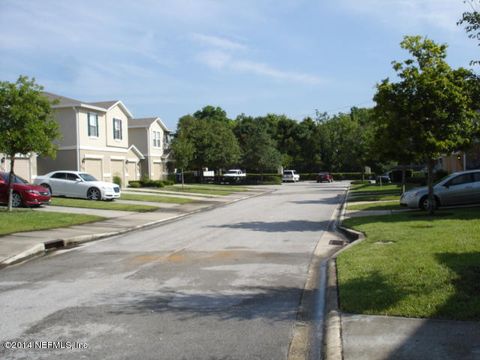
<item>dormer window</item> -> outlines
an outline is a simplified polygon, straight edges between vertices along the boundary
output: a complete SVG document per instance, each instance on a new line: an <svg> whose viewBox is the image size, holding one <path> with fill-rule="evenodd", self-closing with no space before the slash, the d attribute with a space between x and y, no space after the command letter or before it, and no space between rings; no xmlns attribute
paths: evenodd
<svg viewBox="0 0 480 360"><path fill-rule="evenodd" d="M122 121L119 119L113 119L113 138L116 140L122 140Z"/></svg>

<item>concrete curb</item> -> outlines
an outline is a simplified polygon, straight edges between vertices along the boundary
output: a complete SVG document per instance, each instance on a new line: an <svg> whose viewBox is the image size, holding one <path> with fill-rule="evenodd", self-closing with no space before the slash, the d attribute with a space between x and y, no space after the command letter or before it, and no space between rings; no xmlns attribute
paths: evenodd
<svg viewBox="0 0 480 360"><path fill-rule="evenodd" d="M3 267L14 264L39 255L40 254L44 254L46 250L45 249L45 245L44 243L40 243L36 245L35 245L29 249L18 254L7 258L6 259L1 261L0 263L0 267Z"/></svg>
<svg viewBox="0 0 480 360"><path fill-rule="evenodd" d="M257 197L273 193L277 190L276 189L254 194L250 196L245 196L238 199L231 200L224 203L216 204L203 208L195 210L182 214L173 216L169 218L153 221L112 232L92 234L81 235L60 239L51 240L40 243L33 246L29 249L0 261L0 269L5 267L23 262L32 258L44 255L47 252L69 247L73 247L81 244L98 240L114 236L122 235L126 233L159 225L163 223L166 223L178 220L197 213L204 212L251 198Z"/></svg>
<svg viewBox="0 0 480 360"><path fill-rule="evenodd" d="M342 327L341 313L339 309L339 300L337 276L336 259L339 254L364 240L365 238L364 234L345 227L341 225L346 211L348 195L349 191L347 190L344 200L338 215L335 230L349 241L348 245L343 247L330 257L328 261L327 280L326 305L326 319L324 331L325 332L324 345L324 359L329 360L343 360Z"/></svg>

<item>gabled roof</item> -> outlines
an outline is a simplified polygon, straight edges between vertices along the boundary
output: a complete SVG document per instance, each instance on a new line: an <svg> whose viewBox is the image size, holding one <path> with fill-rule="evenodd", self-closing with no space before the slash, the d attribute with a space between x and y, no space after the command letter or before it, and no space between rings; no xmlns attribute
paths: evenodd
<svg viewBox="0 0 480 360"><path fill-rule="evenodd" d="M44 95L51 100L57 100L58 104L52 106L52 108L78 107L82 107L86 108L100 111L105 112L117 105L121 108L130 119L133 119L133 116L123 103L119 100L106 101L102 102L84 102L74 99L51 93L47 92L43 92Z"/></svg>
<svg viewBox="0 0 480 360"><path fill-rule="evenodd" d="M145 158L141 152L140 152L136 146L132 144L128 149L128 151L132 150L139 158L143 160L144 158L145 160Z"/></svg>
<svg viewBox="0 0 480 360"><path fill-rule="evenodd" d="M129 128L149 128L154 122L158 122L164 131L169 132L171 132L169 130L163 122L159 117L150 117L148 118L138 118L134 119L130 122L129 123Z"/></svg>
<svg viewBox="0 0 480 360"><path fill-rule="evenodd" d="M78 107L82 107L99 111L106 112L105 108L84 102L74 99L55 94L47 92L43 92L43 93L46 97L52 101L56 100L58 103L52 106L52 108Z"/></svg>
<svg viewBox="0 0 480 360"><path fill-rule="evenodd" d="M118 105L127 115L130 119L133 119L133 116L128 109L123 103L122 101L118 100L114 100L110 101L98 102L93 102L89 103L89 104L103 108L107 110L109 110L115 106Z"/></svg>

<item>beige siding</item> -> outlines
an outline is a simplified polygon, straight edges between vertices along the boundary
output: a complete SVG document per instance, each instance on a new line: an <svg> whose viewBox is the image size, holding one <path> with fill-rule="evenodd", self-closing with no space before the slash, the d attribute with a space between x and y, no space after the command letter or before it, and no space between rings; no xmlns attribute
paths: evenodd
<svg viewBox="0 0 480 360"><path fill-rule="evenodd" d="M88 111L85 109L81 109L78 114L79 122L80 143L81 147L89 147L106 148L107 144L106 137L106 118L104 113L92 111ZM88 112L92 113L96 113L98 116L98 127L99 125L98 133L98 137L88 135ZM74 145L75 143L70 144Z"/></svg>
<svg viewBox="0 0 480 360"><path fill-rule="evenodd" d="M163 152L164 146L164 131L160 125L156 120L150 127L149 132L149 145L150 149L149 156L156 157L160 157L163 155L164 151ZM153 132L160 132L160 147L154 147L153 144Z"/></svg>
<svg viewBox="0 0 480 360"><path fill-rule="evenodd" d="M107 145L114 147L128 148L129 144L128 131L128 117L126 113L121 109L119 105L117 105L107 112L106 121L106 130L107 132L106 137ZM122 124L122 139L120 140L113 138L113 119L117 119L121 120Z"/></svg>

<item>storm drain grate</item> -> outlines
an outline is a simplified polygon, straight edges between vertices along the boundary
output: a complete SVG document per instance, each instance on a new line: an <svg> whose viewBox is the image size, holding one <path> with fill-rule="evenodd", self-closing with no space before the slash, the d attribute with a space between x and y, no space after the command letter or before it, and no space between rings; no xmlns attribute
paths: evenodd
<svg viewBox="0 0 480 360"><path fill-rule="evenodd" d="M64 241L62 240L55 240L53 241L49 241L44 243L44 245L46 250L56 249L64 247Z"/></svg>
<svg viewBox="0 0 480 360"><path fill-rule="evenodd" d="M342 246L346 243L342 240L330 240L329 243L329 245L340 246Z"/></svg>

